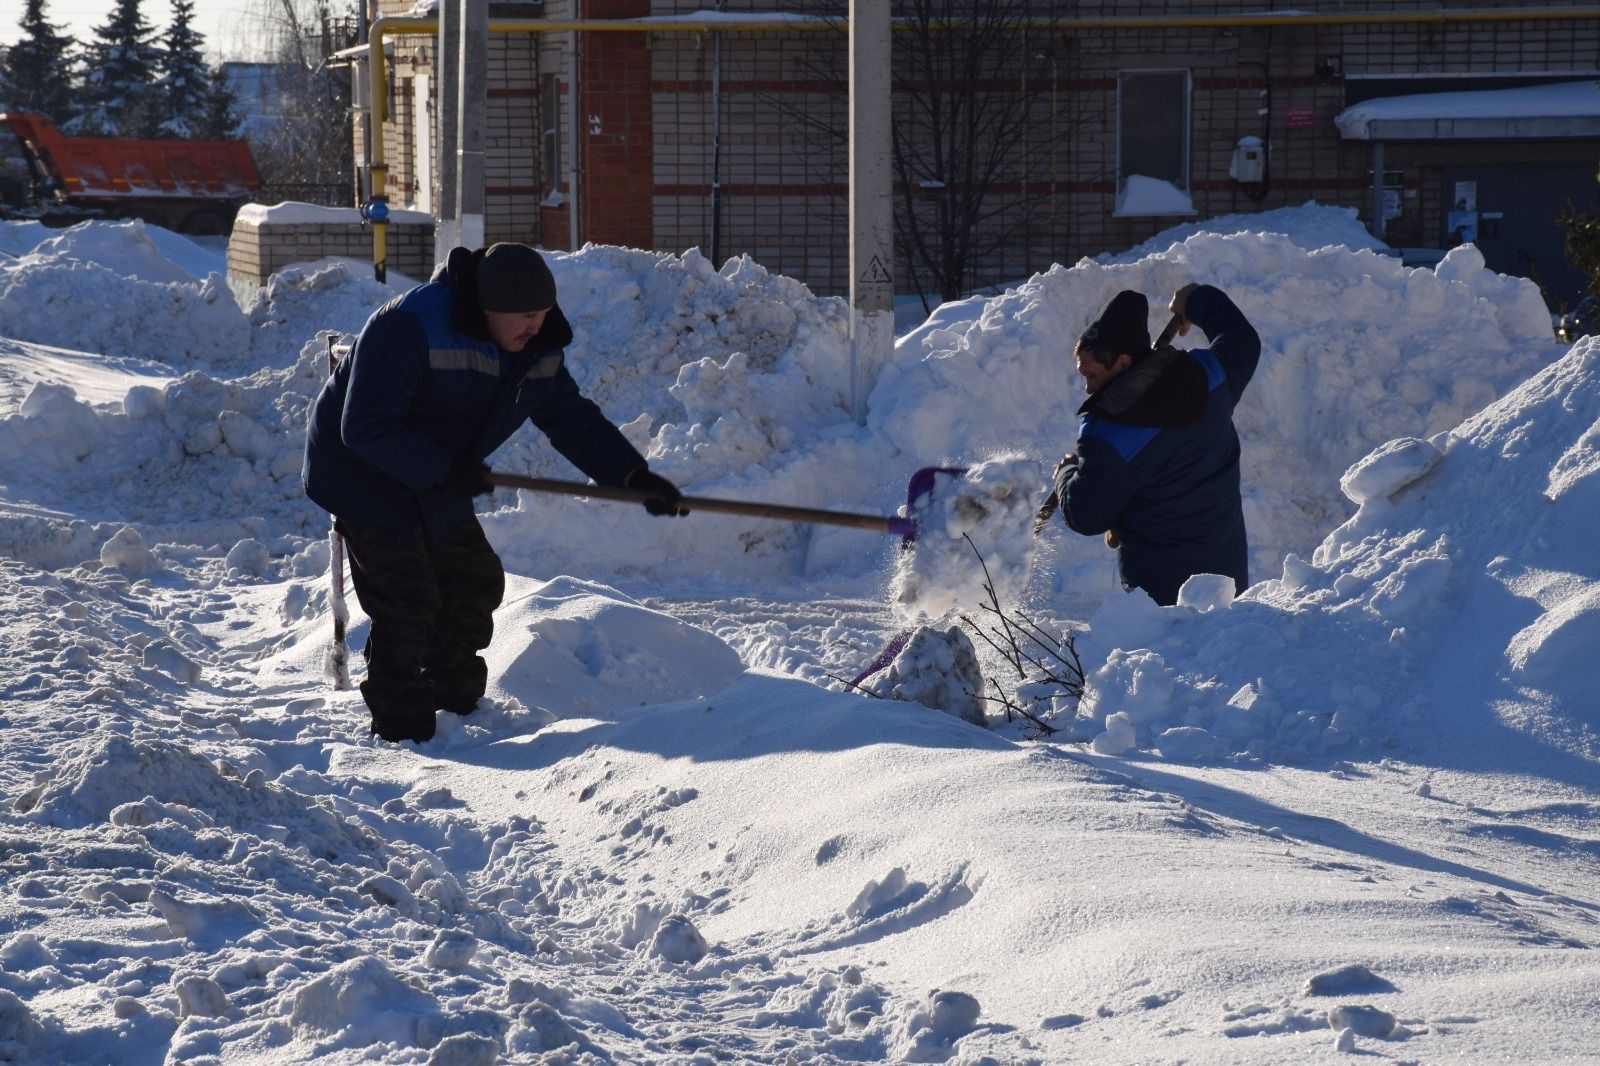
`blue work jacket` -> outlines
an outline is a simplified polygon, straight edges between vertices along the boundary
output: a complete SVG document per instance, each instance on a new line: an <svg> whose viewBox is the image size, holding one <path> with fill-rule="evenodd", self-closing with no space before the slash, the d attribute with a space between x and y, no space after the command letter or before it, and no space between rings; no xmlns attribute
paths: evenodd
<svg viewBox="0 0 1600 1066"><path fill-rule="evenodd" d="M1205 332L1211 347L1186 351L1167 347L1147 355L1112 380L1082 405L1076 468L1064 470L1057 485L1063 519L1076 532L1095 536L1113 529L1118 539L1118 568L1125 587L1143 589L1162 605L1172 605L1183 582L1198 572L1232 576L1238 592L1248 586L1248 547L1240 493L1240 442L1231 417L1260 360L1260 340L1253 328L1224 292L1210 286L1198 286L1186 299L1186 316Z"/></svg>
<svg viewBox="0 0 1600 1066"><path fill-rule="evenodd" d="M422 528L431 540L443 539L474 515L472 497L441 491L441 485L455 460L484 461L527 420L539 428L562 455L599 484L617 485L645 460L591 400L584 398L564 364L564 348L573 334L559 306L552 308L539 334L519 353L506 353L488 336L476 301L474 253L457 247L430 281L390 301L368 318L350 355L342 360L314 400L309 411L303 478L307 497L337 517L402 533Z"/></svg>

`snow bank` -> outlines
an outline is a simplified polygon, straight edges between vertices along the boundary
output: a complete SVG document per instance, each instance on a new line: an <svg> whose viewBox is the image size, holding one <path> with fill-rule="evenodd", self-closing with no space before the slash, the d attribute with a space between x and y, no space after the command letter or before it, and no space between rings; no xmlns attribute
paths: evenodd
<svg viewBox="0 0 1600 1066"><path fill-rule="evenodd" d="M1116 291L1135 287L1153 296L1152 335L1163 326L1165 297L1191 279L1217 284L1235 300L1263 338L1261 365L1234 418L1242 437L1245 508L1252 549L1251 571L1257 578L1275 572L1287 552L1308 553L1326 531L1352 512L1337 483L1342 472L1376 445L1400 435L1425 437L1449 428L1561 354L1534 284L1488 272L1475 247L1454 249L1434 271L1410 268L1377 253L1328 246L1309 253L1286 236L1199 233L1166 252L1126 264L1057 267L992 300L978 320L920 336L921 351L884 369L872 394L869 427L907 456L950 457L1013 448L1037 456L1046 469L1074 444L1083 392L1069 355L1075 339ZM1057 589L1073 589L1090 600L1111 591L1109 561L1098 541L1060 535ZM1179 344L1203 344L1198 334Z"/></svg>
<svg viewBox="0 0 1600 1066"><path fill-rule="evenodd" d="M1389 443L1355 465L1346 480L1360 504L1355 515L1328 535L1307 560L1291 554L1281 572L1222 608L1158 607L1141 596L1107 600L1078 642L1089 678L1078 718L1065 721L1065 734L1109 755L1145 751L1185 761L1226 758L1292 761L1336 753L1376 757L1419 728L1450 728L1448 721L1421 722L1425 697L1415 682L1434 662L1453 662L1452 688L1463 702L1495 698L1561 708L1558 728L1593 755L1600 754L1600 718L1584 710L1600 677L1592 652L1600 633L1600 574L1595 569L1590 520L1600 503L1600 341L1585 339L1563 358L1453 430L1425 441Z"/></svg>
<svg viewBox="0 0 1600 1066"><path fill-rule="evenodd" d="M1176 225L1129 249L1117 252L1106 252L1093 257L1094 262L1106 265L1132 263L1151 255L1162 253L1198 234L1281 234L1307 252L1330 246L1338 246L1357 251L1368 249L1383 252L1388 246L1373 236L1360 220L1358 209L1317 204L1313 201L1299 206L1258 212L1227 215Z"/></svg>
<svg viewBox="0 0 1600 1066"><path fill-rule="evenodd" d="M849 418L847 308L742 258L715 269L703 257L598 247L550 257L576 336L567 363L582 386L667 475L698 494L889 514L898 504L910 473L923 465L964 465L1005 452L1033 457L1046 470L1073 444L1081 385L1069 362L1071 343L1115 290L1132 286L1162 297L1190 279L1217 283L1234 297L1264 337L1262 365L1239 413L1254 574L1271 574L1290 551L1304 554L1352 509L1338 487L1339 475L1376 445L1402 434L1425 439L1487 403L1560 352L1533 284L1487 272L1475 248L1456 249L1434 270L1414 270L1377 253L1330 245L1307 252L1305 236L1200 233L1137 262L1058 267L982 304L981 314L941 319L903 341L871 390L865 428ZM212 282L154 284L68 258L71 242L1 268L12 289L60 291L75 307L65 328L114 335L177 372L204 363L166 388L163 400L130 392L122 413L96 409L99 429L55 435L54 421L0 424L0 475L28 485L42 473L19 459L26 449L73 455L73 465L49 476L118 485L156 484L156 504L126 500L125 517L160 522L224 508L306 528L317 512L296 497L304 408L326 371L322 330L349 335L390 293L347 263L325 263L287 271L258 293L247 313L231 305ZM512 566L540 573L556 558L563 569L687 576L714 564L752 576L881 572L891 544L871 534L705 514L671 522L648 521L637 508L522 495L495 497L490 532ZM1089 605L1114 589L1103 546L1053 529L1049 536L1053 589ZM514 472L571 478L572 468L529 426L492 457L495 466ZM142 263L152 253L134 226L118 226L95 238L135 246L105 258ZM32 316L24 310L8 328L22 336L59 336L60 311ZM155 301L127 297L129 283L161 289ZM215 377L219 366L261 367L244 378ZM84 300L96 286L115 286L119 295Z"/></svg>

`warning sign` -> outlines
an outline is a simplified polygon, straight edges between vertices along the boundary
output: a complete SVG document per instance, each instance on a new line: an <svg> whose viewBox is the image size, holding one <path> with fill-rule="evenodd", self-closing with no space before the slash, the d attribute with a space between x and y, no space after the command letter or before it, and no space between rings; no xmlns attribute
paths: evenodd
<svg viewBox="0 0 1600 1066"><path fill-rule="evenodd" d="M892 284L892 276L879 257L873 256L861 277L861 283L866 284L888 285Z"/></svg>

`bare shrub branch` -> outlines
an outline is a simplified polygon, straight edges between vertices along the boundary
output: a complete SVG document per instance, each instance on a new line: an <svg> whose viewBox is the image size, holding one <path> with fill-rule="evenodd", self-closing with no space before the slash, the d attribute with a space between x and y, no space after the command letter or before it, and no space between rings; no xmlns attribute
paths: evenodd
<svg viewBox="0 0 1600 1066"><path fill-rule="evenodd" d="M1033 618L1019 610L1007 611L1000 604L988 566L970 537L964 536L982 568L987 602L978 606L988 615L983 625L968 614L957 615L962 624L997 653L1014 671L1017 679L1009 686L993 676L986 678L995 695L972 693L977 700L1004 708L1008 722L1019 716L1037 730L1034 736L1049 736L1057 731L1035 709L1042 703L1059 695L1079 700L1084 690L1084 674L1071 632L1057 639ZM1025 687L1033 691L1024 696L1020 691Z"/></svg>

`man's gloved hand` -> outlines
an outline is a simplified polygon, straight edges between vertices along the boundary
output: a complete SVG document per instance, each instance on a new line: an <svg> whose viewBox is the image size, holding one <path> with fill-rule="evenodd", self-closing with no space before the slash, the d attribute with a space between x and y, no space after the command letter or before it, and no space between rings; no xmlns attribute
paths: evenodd
<svg viewBox="0 0 1600 1066"><path fill-rule="evenodd" d="M639 466L624 479L624 487L649 494L642 504L649 514L656 516L683 516L690 512L681 505L681 492L671 481L649 470L647 466Z"/></svg>
<svg viewBox="0 0 1600 1066"><path fill-rule="evenodd" d="M1043 531L1057 510L1065 480L1078 465L1078 459L1075 453L1069 452L1058 462L1050 479L1054 488L1037 512L1032 525L1032 531L1036 536Z"/></svg>
<svg viewBox="0 0 1600 1066"><path fill-rule="evenodd" d="M492 492L494 487L487 477L490 468L481 461L462 455L454 460L440 488L451 495L474 497Z"/></svg>
<svg viewBox="0 0 1600 1066"><path fill-rule="evenodd" d="M1115 529L1108 529L1104 535L1104 541L1108 548L1115 550L1120 547L1120 537Z"/></svg>
<svg viewBox="0 0 1600 1066"><path fill-rule="evenodd" d="M1058 508L1059 504L1059 495L1052 491L1037 511L1032 524L1032 533L1037 536L1045 529Z"/></svg>
<svg viewBox="0 0 1600 1066"><path fill-rule="evenodd" d="M1079 460L1075 453L1067 452L1056 466L1051 479L1059 494L1064 482L1078 466Z"/></svg>

